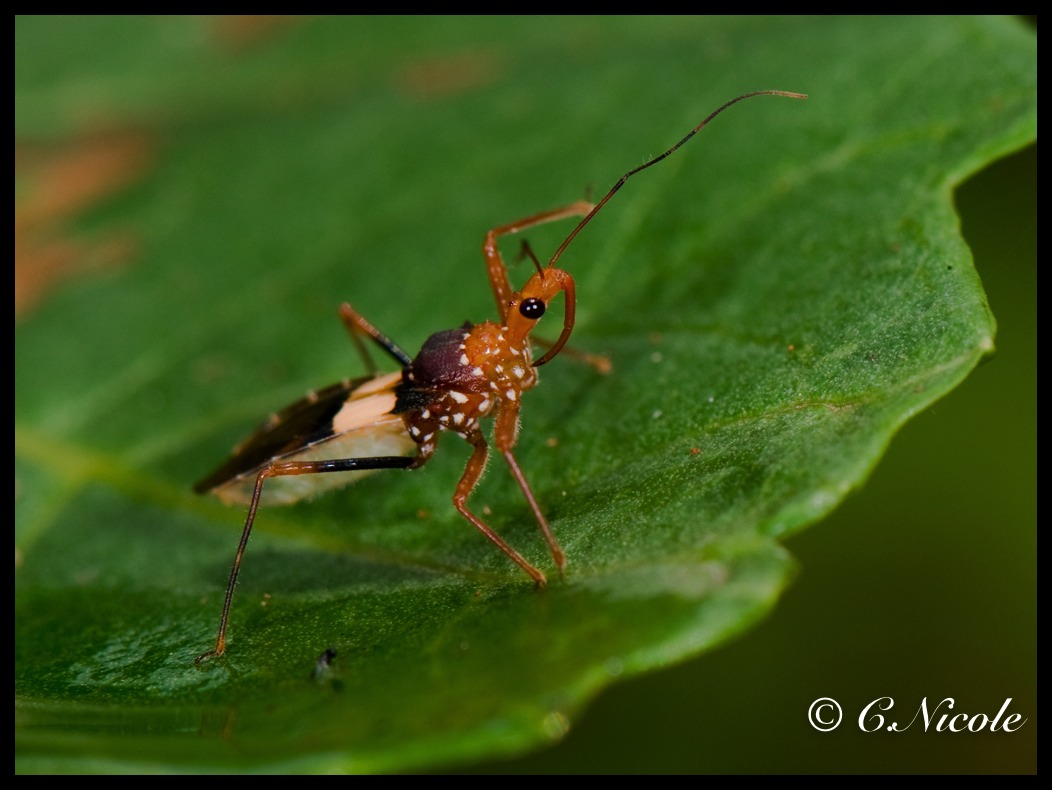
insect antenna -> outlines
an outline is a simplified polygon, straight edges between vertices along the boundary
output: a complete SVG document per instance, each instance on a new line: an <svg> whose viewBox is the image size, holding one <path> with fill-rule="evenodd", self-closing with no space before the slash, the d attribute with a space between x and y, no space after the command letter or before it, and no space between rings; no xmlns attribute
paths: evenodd
<svg viewBox="0 0 1052 790"><path fill-rule="evenodd" d="M808 98L806 94L775 90L761 90L744 94L728 101L709 114L706 118L666 151L653 159L625 173L606 194L569 234L553 254L548 264L550 269L580 232L626 182L630 177L658 163L672 154L689 140L717 116L732 105L749 98L762 95L771 95L802 99Z"/></svg>
<svg viewBox="0 0 1052 790"><path fill-rule="evenodd" d="M527 240L523 238L518 258L519 262L520 261L528 257L532 262L537 272L543 274L543 269L531 246Z"/></svg>
<svg viewBox="0 0 1052 790"><path fill-rule="evenodd" d="M553 269L556 262L580 232L628 180L632 176L656 164L672 154L689 140L717 116L732 105L749 98L762 95L773 95L794 98L807 98L806 94L775 90L762 90L741 95L723 104L711 113L688 133L671 147L655 158L625 173L569 234L560 245L550 259L546 269ZM542 357L534 362L534 367L539 367L547 363L562 350L569 336L573 324L572 315L568 314L560 337L553 343Z"/></svg>

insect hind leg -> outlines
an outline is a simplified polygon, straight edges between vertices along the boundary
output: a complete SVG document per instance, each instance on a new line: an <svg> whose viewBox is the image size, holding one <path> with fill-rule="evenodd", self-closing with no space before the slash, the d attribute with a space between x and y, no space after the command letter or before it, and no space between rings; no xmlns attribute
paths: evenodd
<svg viewBox="0 0 1052 790"><path fill-rule="evenodd" d="M408 469L419 465L420 459L416 457L394 456L340 459L313 461L275 462L267 465L258 473L250 502L245 524L229 577L219 628L214 648L198 656L193 663L200 664L209 659L223 656L226 645L226 634L230 610L242 560L256 516L264 483L272 477L307 474L388 469Z"/></svg>

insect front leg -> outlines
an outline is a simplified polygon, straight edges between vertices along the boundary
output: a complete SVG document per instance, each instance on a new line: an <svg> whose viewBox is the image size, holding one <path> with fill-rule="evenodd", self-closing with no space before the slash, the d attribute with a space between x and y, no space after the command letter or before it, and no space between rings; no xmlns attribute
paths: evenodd
<svg viewBox="0 0 1052 790"><path fill-rule="evenodd" d="M242 560L256 516L264 484L271 477L308 474L400 468L404 469L417 466L422 462L418 457L386 456L385 457L289 462L274 462L262 468L257 475L243 531L231 569L215 645L213 649L198 656L194 664L199 664L210 658L223 656L226 645L226 634L230 610Z"/></svg>
<svg viewBox="0 0 1052 790"><path fill-rule="evenodd" d="M488 446L481 432L476 431L465 437L473 446L474 450L462 476L457 485L453 500L453 504L462 515L529 575L538 587L543 587L547 582L546 575L527 561L469 509L466 504L468 497L476 486L484 471L488 458Z"/></svg>
<svg viewBox="0 0 1052 790"><path fill-rule="evenodd" d="M586 201L577 201L571 205L547 211L498 227L487 232L482 248L486 263L488 276L496 301L502 325L507 322L508 303L514 291L510 285L506 267L498 247L498 240L500 236L518 232L539 225L574 216L587 216L595 206Z"/></svg>

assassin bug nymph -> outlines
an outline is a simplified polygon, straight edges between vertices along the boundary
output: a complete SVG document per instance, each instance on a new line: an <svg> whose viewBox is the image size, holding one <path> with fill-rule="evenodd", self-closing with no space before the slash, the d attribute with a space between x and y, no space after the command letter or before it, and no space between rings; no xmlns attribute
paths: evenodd
<svg viewBox="0 0 1052 790"><path fill-rule="evenodd" d="M486 234L482 249L500 319L432 334L413 359L346 303L339 314L356 344L364 351L358 335L365 335L401 366L400 372L345 381L314 392L276 414L239 446L226 463L195 486L197 492L212 492L225 502L248 503L248 513L230 574L214 649L199 656L197 662L224 654L230 607L244 553L267 480L268 504L291 503L321 490L341 486L376 469L418 469L433 455L440 431L450 431L463 437L474 448L452 497L455 508L541 587L547 582L544 573L526 560L468 508L467 501L483 473L490 451L479 422L494 416L493 443L506 462L539 525L560 575L566 559L512 451L516 443L522 394L537 384L536 368L550 361L564 348L575 322L575 285L571 274L554 266L573 240L631 176L667 158L724 110L739 101L763 94L806 99L804 94L767 90L744 94L724 103L664 153L624 174L596 205L581 201L495 228ZM534 258L536 271L519 291L513 291L498 245L499 237L570 217L582 217L543 268ZM532 359L530 334L556 295L564 293L563 331L538 360Z"/></svg>

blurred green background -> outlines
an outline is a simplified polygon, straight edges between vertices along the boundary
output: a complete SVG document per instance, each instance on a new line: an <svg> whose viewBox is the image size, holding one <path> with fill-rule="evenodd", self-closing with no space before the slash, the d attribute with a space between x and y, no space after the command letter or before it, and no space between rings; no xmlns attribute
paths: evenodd
<svg viewBox="0 0 1052 790"><path fill-rule="evenodd" d="M786 541L801 566L798 578L772 616L735 642L678 667L625 681L604 693L556 746L515 759L453 769L489 772L1034 772L1036 759L1036 146L999 162L968 181L956 194L962 225L998 323L997 352L949 396L907 424L864 488L848 498L832 517ZM994 714L1008 696L1028 721L1018 733L923 733L917 724L904 734L862 733L851 722L865 704L879 696L894 697L899 711L954 696L960 711ZM54 73L35 76L76 92L78 75L68 68L109 26L106 19L92 21L82 40L68 24L54 23L53 34L19 46L49 47L54 53ZM847 721L836 733L818 734L806 723L808 704L825 695L842 703ZM150 64L150 41L116 41L113 58ZM22 146L65 132L45 115L22 120L37 132L15 140ZM255 34L245 20L228 23L231 46L254 46ZM127 76L150 83L147 70ZM179 64L151 63L159 73Z"/></svg>

